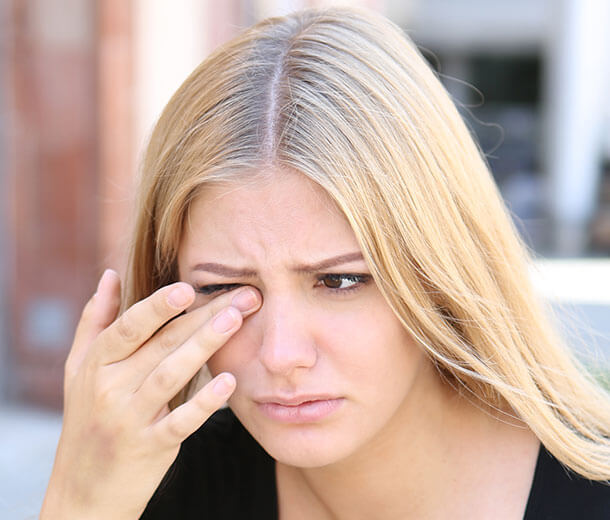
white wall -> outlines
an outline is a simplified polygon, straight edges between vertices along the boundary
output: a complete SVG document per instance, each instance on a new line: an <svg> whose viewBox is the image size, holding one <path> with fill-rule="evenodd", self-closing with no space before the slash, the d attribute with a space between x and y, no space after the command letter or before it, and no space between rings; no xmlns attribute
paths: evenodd
<svg viewBox="0 0 610 520"><path fill-rule="evenodd" d="M134 86L133 95L135 112L135 147L140 154L152 129L163 108L174 92L207 54L207 17L210 1L192 0L134 0Z"/></svg>

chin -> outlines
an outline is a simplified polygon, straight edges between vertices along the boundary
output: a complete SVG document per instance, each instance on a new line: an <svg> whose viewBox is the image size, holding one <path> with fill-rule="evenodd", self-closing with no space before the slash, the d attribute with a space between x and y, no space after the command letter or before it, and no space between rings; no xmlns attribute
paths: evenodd
<svg viewBox="0 0 610 520"><path fill-rule="evenodd" d="M342 414L330 420L315 422L295 424L283 424L272 421L257 414L240 414L238 410L234 410L239 419L252 436L272 458L283 464L295 467L310 468L326 466L340 461L356 451L360 441L354 434L362 434L361 428L350 426Z"/></svg>
<svg viewBox="0 0 610 520"><path fill-rule="evenodd" d="M318 425L292 426L288 428L282 427L282 431L251 432L253 436L271 457L281 463L289 466L303 468L312 468L321 467L333 464L347 458L355 449L355 439L351 439Z"/></svg>

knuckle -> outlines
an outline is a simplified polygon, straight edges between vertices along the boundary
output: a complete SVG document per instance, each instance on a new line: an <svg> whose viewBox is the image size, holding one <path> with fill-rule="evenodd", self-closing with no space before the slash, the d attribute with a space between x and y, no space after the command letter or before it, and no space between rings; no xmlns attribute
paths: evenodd
<svg viewBox="0 0 610 520"><path fill-rule="evenodd" d="M158 317L164 320L168 318L172 314L166 299L162 294L155 294L151 299L150 303L151 303L153 313Z"/></svg>
<svg viewBox="0 0 610 520"><path fill-rule="evenodd" d="M131 323L127 314L123 314L116 320L115 324L115 328L116 332L120 339L128 343L135 343L139 338L139 334L137 328Z"/></svg>
<svg viewBox="0 0 610 520"><path fill-rule="evenodd" d="M181 440L187 437L191 432L187 425L179 418L173 415L168 416L167 428L167 432L170 438L175 439Z"/></svg>
<svg viewBox="0 0 610 520"><path fill-rule="evenodd" d="M95 442L104 460L112 460L118 455L119 447L122 443L128 430L122 423L114 421L110 421L103 417L95 417L88 426L87 431L87 435L89 439L94 439L98 442Z"/></svg>
<svg viewBox="0 0 610 520"><path fill-rule="evenodd" d="M209 392L206 388L205 390L197 392L191 399L190 402L196 409L200 417L207 419L211 415L219 408L220 404L215 402L214 401Z"/></svg>
<svg viewBox="0 0 610 520"><path fill-rule="evenodd" d="M179 343L179 341L175 332L168 330L164 330L158 333L157 340L160 350L164 352L172 352L176 348Z"/></svg>
<svg viewBox="0 0 610 520"><path fill-rule="evenodd" d="M152 382L155 387L160 389L163 391L171 390L175 387L177 382L177 378L175 374L167 368L162 365L160 365L157 369L152 376Z"/></svg>
<svg viewBox="0 0 610 520"><path fill-rule="evenodd" d="M115 392L114 387L107 379L97 378L94 384L93 394L96 409L103 410L111 409L115 403Z"/></svg>

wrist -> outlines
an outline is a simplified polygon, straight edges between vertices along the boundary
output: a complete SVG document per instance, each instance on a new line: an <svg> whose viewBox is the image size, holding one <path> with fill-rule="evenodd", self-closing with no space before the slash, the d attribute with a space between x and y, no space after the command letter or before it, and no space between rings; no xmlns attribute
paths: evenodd
<svg viewBox="0 0 610 520"><path fill-rule="evenodd" d="M120 504L115 503L109 504L99 504L87 503L74 497L70 497L68 493L57 490L50 485L44 498L39 516L39 520L71 520L77 518L80 520L106 520L110 519L117 520L138 520L140 513L120 511Z"/></svg>

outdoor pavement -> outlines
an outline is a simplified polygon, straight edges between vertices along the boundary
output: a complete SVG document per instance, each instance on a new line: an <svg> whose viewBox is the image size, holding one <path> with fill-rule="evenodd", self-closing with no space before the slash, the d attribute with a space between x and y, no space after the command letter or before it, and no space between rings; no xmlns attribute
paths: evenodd
<svg viewBox="0 0 610 520"><path fill-rule="evenodd" d="M61 414L24 406L0 404L0 520L24 520L37 519L52 466L61 427Z"/></svg>

